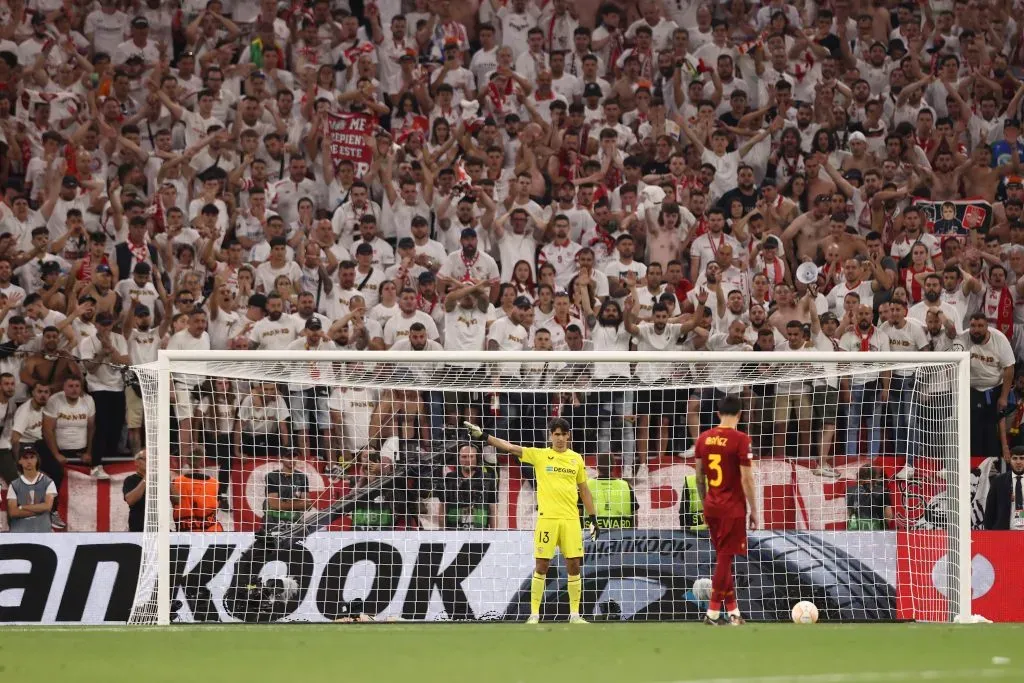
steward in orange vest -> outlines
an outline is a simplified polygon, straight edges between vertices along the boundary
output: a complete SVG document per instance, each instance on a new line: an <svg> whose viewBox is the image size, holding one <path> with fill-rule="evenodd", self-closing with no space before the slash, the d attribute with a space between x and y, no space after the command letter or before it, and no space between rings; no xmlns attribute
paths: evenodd
<svg viewBox="0 0 1024 683"><path fill-rule="evenodd" d="M172 480L171 491L174 518L179 531L206 532L218 532L224 530L216 518L218 507L218 483L215 478L206 476L199 471L187 474L181 474Z"/></svg>

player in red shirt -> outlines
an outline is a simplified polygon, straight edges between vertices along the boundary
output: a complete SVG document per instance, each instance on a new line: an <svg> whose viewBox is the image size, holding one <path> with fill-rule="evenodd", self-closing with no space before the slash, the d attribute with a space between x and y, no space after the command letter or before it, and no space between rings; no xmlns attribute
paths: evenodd
<svg viewBox="0 0 1024 683"><path fill-rule="evenodd" d="M747 553L746 524L749 518L749 529L756 529L758 515L752 468L751 444L748 435L737 429L742 408L739 397L728 395L718 402L719 426L699 434L696 444L696 485L703 504L704 515L716 553L716 563L713 577L711 598L704 622L708 624L720 624L720 607L724 602L730 625L741 625L745 623L738 608L733 573L733 556Z"/></svg>

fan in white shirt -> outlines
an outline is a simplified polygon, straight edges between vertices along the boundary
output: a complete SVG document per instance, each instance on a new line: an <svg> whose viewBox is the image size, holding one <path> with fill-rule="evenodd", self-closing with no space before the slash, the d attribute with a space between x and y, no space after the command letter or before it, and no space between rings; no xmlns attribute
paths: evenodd
<svg viewBox="0 0 1024 683"><path fill-rule="evenodd" d="M740 243L732 236L724 233L725 221L725 213L719 209L712 209L706 213L707 227L707 232L694 239L690 248L691 256L690 273L703 273L710 262L717 260L720 250L726 245L730 245L733 254L743 253Z"/></svg>
<svg viewBox="0 0 1024 683"><path fill-rule="evenodd" d="M497 264L491 256L478 250L478 240L476 231L472 228L464 228L460 237L461 250L449 254L446 260L438 273L440 277L459 282L487 280L485 281L497 281L500 275Z"/></svg>
<svg viewBox="0 0 1024 683"><path fill-rule="evenodd" d="M261 263L255 270L255 282L257 290L267 294L274 290L276 279L281 275L287 275L292 281L294 290L299 290L298 282L302 275L301 268L295 261L290 259L288 253L289 247L283 237L273 237L269 243L269 257L267 261Z"/></svg>
<svg viewBox="0 0 1024 683"><path fill-rule="evenodd" d="M488 332L487 345L487 351L520 351L530 347L529 331L533 328L534 310L532 303L528 298L521 296L515 299L511 315L500 318L492 323ZM520 374L521 363L502 363L498 370L501 377L519 378Z"/></svg>
<svg viewBox="0 0 1024 683"><path fill-rule="evenodd" d="M428 339L429 331L422 321L411 323L405 335L396 341L390 350L397 351L442 351L443 348L440 343L432 339ZM398 372L403 370L412 375L419 383L429 385L433 380L433 376L438 368L438 364L430 362L405 364Z"/></svg>
<svg viewBox="0 0 1024 683"><path fill-rule="evenodd" d="M852 292L858 295L862 305L872 306L875 292L880 290L882 286L878 280L866 280L862 279L866 268L872 268L872 262L868 261L863 263L855 258L845 260L843 268L845 280L832 288L828 295L829 302L831 310L837 317L841 317L843 302L847 294Z"/></svg>
<svg viewBox="0 0 1024 683"><path fill-rule="evenodd" d="M191 392L199 386L201 377L194 375L183 375L173 381L175 414L179 425L180 442L182 455L191 454L194 448L193 434L191 427L194 410ZM187 326L170 337L167 344L167 350L198 351L207 351L211 350L210 337L206 331L207 325L207 315L202 309L196 308L189 315Z"/></svg>
<svg viewBox="0 0 1024 683"><path fill-rule="evenodd" d="M300 331L295 319L289 315L284 315L284 301L275 291L268 296L266 302L267 315L254 325L249 336L249 344L251 349L266 350L279 350L286 349L297 337Z"/></svg>
<svg viewBox="0 0 1024 683"><path fill-rule="evenodd" d="M485 347L485 343L488 314L490 307L487 297L490 283L482 281L466 283L449 291L444 301L445 315L444 327L445 331L444 349L454 351L482 351ZM479 363L472 366L479 367Z"/></svg>
<svg viewBox="0 0 1024 683"><path fill-rule="evenodd" d="M645 285L647 270L646 265L634 259L635 242L631 234L626 233L619 235L616 244L618 258L607 262L602 270L609 278L610 295L615 298L623 299L632 286Z"/></svg>
<svg viewBox="0 0 1024 683"><path fill-rule="evenodd" d="M377 268L372 264L373 254L373 246L363 241L356 247L355 252L357 265L355 271L355 287L363 297L368 308L372 308L378 303L380 286L385 280L385 272L383 268Z"/></svg>
<svg viewBox="0 0 1024 683"><path fill-rule="evenodd" d="M555 280L558 287L564 289L580 270L575 256L583 248L578 243L571 241L569 237L571 228L569 219L563 214L558 214L553 219L554 239L542 247L537 259L538 265L550 264L555 270Z"/></svg>
<svg viewBox="0 0 1024 683"><path fill-rule="evenodd" d="M637 432L638 456L643 467L650 458L649 441L652 420L657 427L654 436L657 445L654 454L664 454L667 450L671 417L676 408L676 395L674 390L667 390L663 388L672 374L671 363L637 363L636 376L648 389L638 394L637 411L638 415ZM689 330L672 318L667 307L660 303L654 303L651 322L637 322L632 302L628 302L624 322L627 331L633 335L638 352L647 354L675 350L680 339Z"/></svg>
<svg viewBox="0 0 1024 683"><path fill-rule="evenodd" d="M491 223L493 234L498 245L501 265L501 278L503 282L513 281L513 269L518 262L524 261L530 265L531 274L535 279L534 260L537 244L533 232L530 228L530 217L526 210L518 207Z"/></svg>
<svg viewBox="0 0 1024 683"><path fill-rule="evenodd" d="M414 324L419 323L426 329L428 340L439 341L439 333L435 324L430 315L418 309L417 304L417 291L411 288L406 288L401 293L399 299L400 313L390 318L385 325L383 332L385 345L389 348L394 347L397 341L409 336L410 329Z"/></svg>

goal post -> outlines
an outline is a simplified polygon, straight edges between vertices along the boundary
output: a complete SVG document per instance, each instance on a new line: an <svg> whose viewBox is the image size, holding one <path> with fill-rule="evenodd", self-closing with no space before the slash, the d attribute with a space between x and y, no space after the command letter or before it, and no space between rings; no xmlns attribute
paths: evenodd
<svg viewBox="0 0 1024 683"><path fill-rule="evenodd" d="M692 485L694 436L713 423L715 400L728 393L743 398L742 428L751 433L761 520L746 558L736 560L739 607L753 619L782 620L799 599L816 602L823 620L950 620L971 615L969 353L773 352L455 352L425 351L161 351L158 362L135 368L142 386L148 447L146 516L139 581L129 623L479 619L523 620L528 614L536 496L532 469L469 440L460 423L468 417L508 441L544 447L549 418L561 416L572 425L572 448L585 456L591 488L604 506L600 540L584 543L584 615L599 620L675 620L697 618L707 604L701 580L710 577L714 557ZM544 600L545 619L566 614L565 563L555 558Z"/></svg>

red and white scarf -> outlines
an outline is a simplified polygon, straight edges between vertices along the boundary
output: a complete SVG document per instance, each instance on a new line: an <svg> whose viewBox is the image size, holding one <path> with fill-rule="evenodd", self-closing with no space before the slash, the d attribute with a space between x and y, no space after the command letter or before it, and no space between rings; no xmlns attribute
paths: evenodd
<svg viewBox="0 0 1024 683"><path fill-rule="evenodd" d="M1012 294L1008 287L1004 287L999 290L988 289L985 296L985 313L987 320L1008 338L1012 338L1014 327L1014 303Z"/></svg>
<svg viewBox="0 0 1024 683"><path fill-rule="evenodd" d="M860 340L860 350L863 352L871 351L871 342L876 328L872 325L869 329L866 335L860 332L858 327L856 331Z"/></svg>
<svg viewBox="0 0 1024 683"><path fill-rule="evenodd" d="M137 245L129 240L126 243L136 263L140 263L144 262L149 263L150 257L148 247L145 241L141 244Z"/></svg>
<svg viewBox="0 0 1024 683"><path fill-rule="evenodd" d="M903 270L903 275L904 285L908 292L913 303L921 301L923 294L923 284L917 279L916 275L935 272L933 267L925 266L919 271L912 266Z"/></svg>
<svg viewBox="0 0 1024 683"><path fill-rule="evenodd" d="M609 59L606 68L607 74L613 74L615 66L624 50L624 44L622 32L616 32L611 35L608 43L609 53Z"/></svg>
<svg viewBox="0 0 1024 683"><path fill-rule="evenodd" d="M513 83L512 79L508 79L506 85L503 89L498 87L495 81L492 80L487 87L487 98L491 103L495 115L499 117L503 117L505 104L508 98L513 92Z"/></svg>
<svg viewBox="0 0 1024 683"><path fill-rule="evenodd" d="M782 284L784 280L784 266L782 260L777 257L772 262L765 262L764 266L763 273L774 285ZM769 267L772 271L772 274L769 274Z"/></svg>

